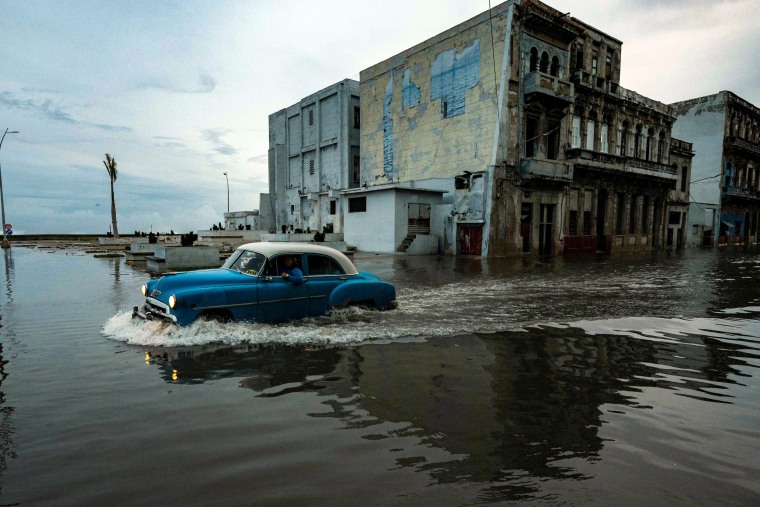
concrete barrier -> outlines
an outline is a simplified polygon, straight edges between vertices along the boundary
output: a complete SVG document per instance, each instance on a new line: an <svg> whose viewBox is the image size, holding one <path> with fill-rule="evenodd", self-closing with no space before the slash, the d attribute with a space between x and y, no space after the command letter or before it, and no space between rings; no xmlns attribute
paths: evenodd
<svg viewBox="0 0 760 507"><path fill-rule="evenodd" d="M195 246L191 247L171 246L156 246L155 255L147 257L147 269L159 271L164 269L169 270L185 270L192 269L213 268L221 266L219 248L210 246Z"/></svg>

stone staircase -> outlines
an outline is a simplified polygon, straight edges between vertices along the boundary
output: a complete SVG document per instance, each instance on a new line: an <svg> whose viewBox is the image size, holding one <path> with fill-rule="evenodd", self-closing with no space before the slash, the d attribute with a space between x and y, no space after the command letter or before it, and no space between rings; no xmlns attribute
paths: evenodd
<svg viewBox="0 0 760 507"><path fill-rule="evenodd" d="M416 237L416 234L408 234L402 242L397 249L398 254L399 253L406 253L409 247Z"/></svg>

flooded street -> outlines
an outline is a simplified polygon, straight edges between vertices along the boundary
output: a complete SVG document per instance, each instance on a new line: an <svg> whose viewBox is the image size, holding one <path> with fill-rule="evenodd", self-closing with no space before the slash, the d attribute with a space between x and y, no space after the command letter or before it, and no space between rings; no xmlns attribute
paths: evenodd
<svg viewBox="0 0 760 507"><path fill-rule="evenodd" d="M0 303L0 505L254 505L468 505L486 503L673 505L756 503L760 497L760 257L757 250L700 251L635 258L558 259L545 263L532 260L358 255L356 265L396 284L400 309L389 312L348 309L331 316L278 325L203 322L184 328L131 320L131 307L141 303L140 286L150 275L117 259L97 259L78 251L15 248L5 253Z"/></svg>

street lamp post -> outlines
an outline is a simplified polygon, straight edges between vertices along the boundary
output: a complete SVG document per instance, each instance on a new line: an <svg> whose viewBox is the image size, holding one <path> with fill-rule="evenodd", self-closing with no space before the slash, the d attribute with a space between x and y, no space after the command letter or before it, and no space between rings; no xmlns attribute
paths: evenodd
<svg viewBox="0 0 760 507"><path fill-rule="evenodd" d="M2 177L1 166L0 169L0 208L2 217L3 237L1 246L5 249L10 248L10 243L7 236L5 228L5 218L4 203L2 181ZM10 131L7 127L5 132L0 140L0 150L5 137L9 133L13 134L20 133L17 131Z"/></svg>
<svg viewBox="0 0 760 507"><path fill-rule="evenodd" d="M229 200L229 181L228 177L227 172L222 173L224 174L227 182L227 211L229 214L230 209Z"/></svg>

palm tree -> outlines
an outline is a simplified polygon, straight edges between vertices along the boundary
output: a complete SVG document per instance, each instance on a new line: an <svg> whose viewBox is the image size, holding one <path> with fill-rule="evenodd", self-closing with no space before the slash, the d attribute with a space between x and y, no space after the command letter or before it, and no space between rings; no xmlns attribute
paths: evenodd
<svg viewBox="0 0 760 507"><path fill-rule="evenodd" d="M114 238L119 238L116 215L116 211L114 193L114 183L117 178L117 164L114 158L110 156L110 154L106 153L104 163L110 178L111 190L111 212Z"/></svg>

